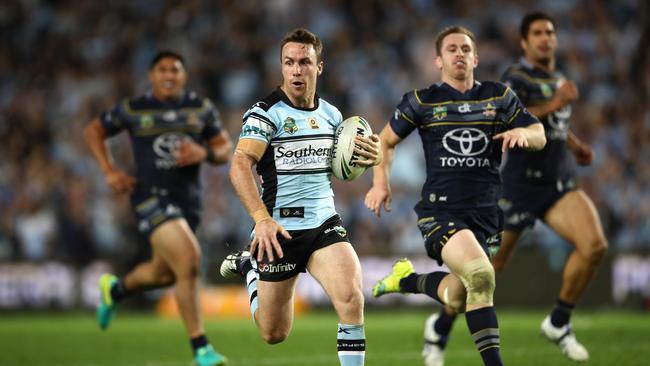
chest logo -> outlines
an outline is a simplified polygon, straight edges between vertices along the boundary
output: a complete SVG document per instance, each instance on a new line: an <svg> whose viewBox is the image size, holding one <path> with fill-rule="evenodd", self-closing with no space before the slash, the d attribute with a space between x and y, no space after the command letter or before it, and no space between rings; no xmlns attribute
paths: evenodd
<svg viewBox="0 0 650 366"><path fill-rule="evenodd" d="M314 129L318 129L320 128L315 118L313 117L309 117L308 119L308 123L311 128Z"/></svg>
<svg viewBox="0 0 650 366"><path fill-rule="evenodd" d="M443 145L447 151L456 155L469 157L478 155L484 152L487 148L489 144L489 140L486 134L478 128L457 128L446 133L443 138Z"/></svg>
<svg viewBox="0 0 650 366"><path fill-rule="evenodd" d="M484 110L482 114L487 117L494 117L496 114L496 110L495 106L488 102L484 109Z"/></svg>
<svg viewBox="0 0 650 366"><path fill-rule="evenodd" d="M447 107L445 106L435 106L433 109L433 118L437 119L435 120L440 120L446 117L447 115Z"/></svg>
<svg viewBox="0 0 650 366"><path fill-rule="evenodd" d="M464 103L458 107L458 111L461 113L467 113L471 112L471 109L469 104L468 103Z"/></svg>
<svg viewBox="0 0 650 366"><path fill-rule="evenodd" d="M539 85L541 86L540 87L542 95L546 98L551 98L553 94L553 91L549 84L543 83Z"/></svg>
<svg viewBox="0 0 650 366"><path fill-rule="evenodd" d="M154 126L154 120L152 116L150 115L146 114L141 116L139 121L140 125L140 128L144 129L148 129Z"/></svg>
<svg viewBox="0 0 650 366"><path fill-rule="evenodd" d="M290 117L287 117L284 122L283 125L283 130L289 134L293 134L298 131L298 127L294 119Z"/></svg>

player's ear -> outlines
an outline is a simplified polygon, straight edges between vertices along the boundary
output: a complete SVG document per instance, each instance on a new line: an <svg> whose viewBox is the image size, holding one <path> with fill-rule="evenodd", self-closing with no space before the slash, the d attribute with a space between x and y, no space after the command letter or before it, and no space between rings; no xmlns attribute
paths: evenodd
<svg viewBox="0 0 650 366"><path fill-rule="evenodd" d="M435 61L436 65L438 69L442 69L443 63L442 65L442 60L440 56L436 56Z"/></svg>
<svg viewBox="0 0 650 366"><path fill-rule="evenodd" d="M324 65L323 61L321 61L317 63L317 75L319 76L321 75L323 71Z"/></svg>
<svg viewBox="0 0 650 366"><path fill-rule="evenodd" d="M520 43L520 45L525 54L526 53L527 53L528 44L526 40L527 39L521 38Z"/></svg>
<svg viewBox="0 0 650 366"><path fill-rule="evenodd" d="M474 55L474 59L473 63L475 68L478 66L479 62L479 57L478 53L475 53Z"/></svg>

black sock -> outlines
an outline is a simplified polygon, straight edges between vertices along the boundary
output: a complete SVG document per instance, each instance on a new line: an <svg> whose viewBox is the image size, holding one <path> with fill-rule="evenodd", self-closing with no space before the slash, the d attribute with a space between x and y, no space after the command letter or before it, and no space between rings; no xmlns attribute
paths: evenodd
<svg viewBox="0 0 650 366"><path fill-rule="evenodd" d="M190 340L191 345L194 352L195 352L200 348L208 345L208 342L206 337L203 333L202 335L192 338Z"/></svg>
<svg viewBox="0 0 650 366"><path fill-rule="evenodd" d="M448 272L434 272L426 274L420 274L414 273L400 280L400 287L404 292L411 293L423 293L442 303L442 300L439 298L437 293L438 287L443 278L447 276Z"/></svg>
<svg viewBox="0 0 650 366"><path fill-rule="evenodd" d="M500 355L500 341L497 317L494 307L486 307L466 312L466 319L469 330L485 365L488 366L502 366L503 364Z"/></svg>
<svg viewBox="0 0 650 366"><path fill-rule="evenodd" d="M116 303L119 302L130 294L130 292L125 288L124 284L123 279L120 279L112 286L110 291L111 297Z"/></svg>
<svg viewBox="0 0 650 366"><path fill-rule="evenodd" d="M567 324L568 324L571 316L572 311L575 305L564 301L560 299L558 299L554 308L551 313L550 320L552 325L558 328L562 327Z"/></svg>
<svg viewBox="0 0 650 366"><path fill-rule="evenodd" d="M445 336L447 336L450 332L457 315L449 315L443 308L440 313L438 318L434 324L434 329L436 333Z"/></svg>

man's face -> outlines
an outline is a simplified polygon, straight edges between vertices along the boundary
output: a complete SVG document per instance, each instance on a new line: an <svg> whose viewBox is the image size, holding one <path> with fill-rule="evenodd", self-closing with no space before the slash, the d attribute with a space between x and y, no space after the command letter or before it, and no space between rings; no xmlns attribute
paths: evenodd
<svg viewBox="0 0 650 366"><path fill-rule="evenodd" d="M536 20L531 24L526 38L521 40L521 45L527 58L537 62L546 63L555 57L555 52L557 48L557 38L553 24L547 20Z"/></svg>
<svg viewBox="0 0 650 366"><path fill-rule="evenodd" d="M461 33L453 33L446 36L442 41L441 54L436 59L436 63L439 69L441 69L443 75L451 79L462 81L469 79L473 74L474 70L478 64L478 56L476 55L474 45L470 37Z"/></svg>
<svg viewBox="0 0 650 366"><path fill-rule="evenodd" d="M282 89L291 97L297 99L305 99L315 95L317 77L322 73L323 67L322 61L318 63L316 52L313 45L293 42L287 42L282 49L282 63L283 85Z"/></svg>
<svg viewBox="0 0 650 366"><path fill-rule="evenodd" d="M153 93L155 97L163 100L174 99L178 98L182 92L187 80L187 75L182 63L178 60L172 57L165 57L158 61L158 63L150 70L148 75L152 86Z"/></svg>

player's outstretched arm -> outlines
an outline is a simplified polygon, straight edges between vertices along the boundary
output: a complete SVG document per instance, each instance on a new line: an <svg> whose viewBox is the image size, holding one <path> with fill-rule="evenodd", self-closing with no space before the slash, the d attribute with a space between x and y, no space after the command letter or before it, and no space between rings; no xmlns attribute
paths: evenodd
<svg viewBox="0 0 650 366"><path fill-rule="evenodd" d="M381 207L383 206L385 211L390 211L390 206L392 197L389 179L390 170L394 156L395 146L402 140L393 130L388 123L381 132L379 136L381 153L382 158L378 165L373 168L373 185L366 195L364 203L370 210L378 216L381 214Z"/></svg>
<svg viewBox="0 0 650 366"><path fill-rule="evenodd" d="M577 100L579 97L579 92L577 86L574 82L565 79L565 80L560 81L560 85L551 99L547 102L532 106L527 106L528 111L539 119L543 119L552 113Z"/></svg>
<svg viewBox="0 0 650 366"><path fill-rule="evenodd" d="M516 147L529 151L538 151L544 148L546 143L546 139L543 125L540 123L535 123L525 127L520 127L509 130L494 136L493 139L498 140L502 140L502 151L504 152L508 149L512 149Z"/></svg>
<svg viewBox="0 0 650 366"><path fill-rule="evenodd" d="M274 253L283 258L283 252L277 238L278 233L289 239L291 238L290 234L270 216L267 209L259 196L256 182L252 172L252 168L261 158L269 144L259 140L249 139L240 139L233 156L230 172L230 178L233 186L238 196L248 213L253 219L255 223L255 234L251 244L250 252L257 255L257 260L261 261L265 252L270 261L274 261Z"/></svg>
<svg viewBox="0 0 650 366"><path fill-rule="evenodd" d="M134 189L137 182L135 178L114 167L111 160L105 141L107 138L107 132L101 124L99 118L95 118L84 130L84 138L92 154L98 163L105 176L107 182L116 193L126 193L130 192Z"/></svg>

